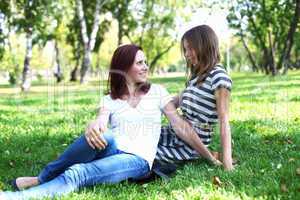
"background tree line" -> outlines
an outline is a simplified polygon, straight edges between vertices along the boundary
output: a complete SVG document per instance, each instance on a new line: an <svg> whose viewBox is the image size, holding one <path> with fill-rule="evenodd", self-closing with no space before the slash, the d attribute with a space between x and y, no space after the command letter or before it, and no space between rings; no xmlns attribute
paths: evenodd
<svg viewBox="0 0 300 200"><path fill-rule="evenodd" d="M274 75L285 73L290 69L300 67L299 53L300 49L300 39L299 26L300 0L241 0L213 1L209 3L193 0L188 1L176 0L94 0L87 1L78 0L5 0L0 2L0 70L9 72L10 83L20 83L22 90L27 91L31 85L31 71L45 65L53 67L53 74L57 82L67 79L74 81L87 82L87 72L102 70L100 66L107 66L113 49L118 45L129 42L135 43L142 46L146 52L151 72L163 63L178 61L178 53L173 53L171 49L179 49L177 26L179 21L187 21L194 10L201 7L218 5L229 10L227 18L230 27L235 30L235 38L231 38L230 61L232 68L239 69L247 65L254 71ZM53 55L50 65L41 54L42 49L47 49L49 41L54 48L52 53L46 55L47 59ZM116 36L109 35L112 30L116 32ZM33 55L39 56L33 59ZM66 72L70 73L68 78Z"/></svg>
<svg viewBox="0 0 300 200"><path fill-rule="evenodd" d="M54 75L59 83L63 78L62 68L63 58L62 52L66 46L71 49L72 53L71 60L75 63L73 68L70 71L71 81L76 81L79 79L81 83L86 82L87 74L93 63L92 58L94 54L98 54L101 46L105 39L105 34L109 32L112 22L117 22L118 31L117 44L125 42L132 42L142 46L145 50L149 61L150 69L153 71L158 61L175 45L176 37L174 30L177 18L184 18L188 16L183 11L183 9L193 4L197 5L196 1L187 2L179 0L174 1L150 0L93 0L89 1L77 0L55 0L51 1L45 0L7 0L0 2L0 59L9 59L9 64L6 68L9 72L11 82L17 81L20 73L21 75L21 88L25 91L29 89L31 84L30 74L32 61L32 55L33 47L37 46L43 49L49 40L53 42L55 49L55 58L53 58L53 65L55 65ZM11 43L11 35L23 35L24 39L19 41L24 41L25 45L25 53L22 65L19 53ZM96 60L95 65L99 66L99 56Z"/></svg>

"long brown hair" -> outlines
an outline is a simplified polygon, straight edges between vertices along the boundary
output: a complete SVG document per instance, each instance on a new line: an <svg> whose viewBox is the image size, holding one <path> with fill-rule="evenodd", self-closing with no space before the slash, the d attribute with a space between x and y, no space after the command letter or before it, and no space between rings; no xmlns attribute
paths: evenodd
<svg viewBox="0 0 300 200"><path fill-rule="evenodd" d="M113 57L112 57L110 66L108 82L109 93L112 99L122 98L124 95L128 95L129 93L128 88L126 84L127 80L126 81L127 73L130 69L134 63L136 55L139 50L143 51L141 47L134 44L126 44L128 45L123 45L118 47L114 52ZM147 83L139 83L137 89L138 87L138 91L143 91L141 92L147 93L150 87L150 83L146 82Z"/></svg>
<svg viewBox="0 0 300 200"><path fill-rule="evenodd" d="M185 50L183 44L185 39L188 43L196 53L198 60L198 65L193 65L186 59L188 74L190 80L198 76L198 84L202 83L208 75L211 70L220 62L220 56L218 40L217 36L213 30L207 25L200 25L193 28L189 30L182 36L181 43L181 48L183 53L185 54Z"/></svg>

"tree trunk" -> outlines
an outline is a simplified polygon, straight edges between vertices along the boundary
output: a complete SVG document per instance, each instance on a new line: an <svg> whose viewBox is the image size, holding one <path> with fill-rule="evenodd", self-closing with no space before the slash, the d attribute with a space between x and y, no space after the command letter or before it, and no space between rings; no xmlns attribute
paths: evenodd
<svg viewBox="0 0 300 200"><path fill-rule="evenodd" d="M89 36L88 36L85 18L84 17L84 11L83 7L82 2L81 0L76 0L77 10L81 28L81 35L83 40L84 52L83 62L82 63L80 73L80 82L82 83L86 82L86 75L89 69L90 69L91 61L91 53L94 48L94 47L96 40L97 33L99 28L100 16L100 10L107 0L97 0L94 14L94 18L92 30L89 38Z"/></svg>
<svg viewBox="0 0 300 200"><path fill-rule="evenodd" d="M70 77L70 81L72 82L76 82L77 81L78 67L79 65L76 64L74 68L71 72Z"/></svg>
<svg viewBox="0 0 300 200"><path fill-rule="evenodd" d="M55 59L56 63L54 75L56 77L57 81L57 83L61 82L63 78L63 76L61 68L60 56L60 52L57 41L55 41Z"/></svg>
<svg viewBox="0 0 300 200"><path fill-rule="evenodd" d="M118 25L118 46L122 44L123 42L124 31L123 27L124 23L123 16L122 14L128 12L128 8L129 2L128 0L124 0L122 3L122 6L119 7L116 14L117 15L116 19L117 17Z"/></svg>
<svg viewBox="0 0 300 200"><path fill-rule="evenodd" d="M258 71L258 68L252 54L247 45L245 41L244 36L242 32L242 30L240 35L242 43L248 55L250 62L251 62L253 71Z"/></svg>
<svg viewBox="0 0 300 200"><path fill-rule="evenodd" d="M300 16L300 0L297 0L296 3L295 14L290 26L290 27L285 44L284 45L283 55L281 57L278 66L279 68L283 64L284 67L283 74L286 74L288 70L288 62L290 58L290 55L294 40L294 36L296 31Z"/></svg>
<svg viewBox="0 0 300 200"><path fill-rule="evenodd" d="M263 69L261 70L267 75L269 75L270 71L269 70L269 57L268 52L264 51L263 50L263 55L260 65L261 65Z"/></svg>
<svg viewBox="0 0 300 200"><path fill-rule="evenodd" d="M108 0L103 0L101 3L101 0L97 0L97 2L94 14L94 18L92 30L89 38L89 48L91 52L94 48L96 40L96 37L99 29L100 17L100 12L101 8L105 3Z"/></svg>
<svg viewBox="0 0 300 200"><path fill-rule="evenodd" d="M70 81L72 82L76 82L77 80L78 74L78 70L81 58L81 54L80 47L81 46L80 41L77 41L77 46L75 54L76 63L74 68L73 69L70 74Z"/></svg>
<svg viewBox="0 0 300 200"><path fill-rule="evenodd" d="M26 52L24 62L24 66L22 76L22 82L21 87L22 91L27 91L29 90L31 85L30 68L30 63L32 55L32 32L31 28L27 31L26 36Z"/></svg>
<svg viewBox="0 0 300 200"><path fill-rule="evenodd" d="M95 67L98 74L101 72L100 60L100 56L99 51L96 56L97 56L96 60L97 58L96 63L96 67Z"/></svg>
<svg viewBox="0 0 300 200"><path fill-rule="evenodd" d="M266 60L264 60L262 61L263 65L263 69L268 76L269 73L269 68L268 70L269 63L268 58L269 60L269 52L267 46L266 48L265 38L259 30L256 25L256 23L253 17L254 16L249 16L249 21L252 25L254 29L256 35L260 43L260 45L262 48L264 57L262 58ZM247 3L247 9L249 12L250 7L249 3Z"/></svg>
<svg viewBox="0 0 300 200"><path fill-rule="evenodd" d="M86 81L86 75L89 69L90 69L91 61L91 51L89 49L85 49L84 55L80 71L80 82L81 84L86 83L87 79Z"/></svg>
<svg viewBox="0 0 300 200"><path fill-rule="evenodd" d="M70 80L72 82L76 82L77 81L78 67L78 66L80 66L76 64L74 68L71 72L70 77L71 77ZM79 64L79 62L77 63Z"/></svg>
<svg viewBox="0 0 300 200"><path fill-rule="evenodd" d="M122 24L122 19L119 18L118 21L118 46L122 44L123 31Z"/></svg>
<svg viewBox="0 0 300 200"><path fill-rule="evenodd" d="M16 54L14 48L12 46L10 37L11 33L11 28L9 25L8 30L8 32L6 38L7 36L7 44L9 49L10 55L11 53L11 58L10 58L12 62L13 71L9 72L9 83L13 85L15 85L19 83L19 77L20 73L19 64L16 59Z"/></svg>
<svg viewBox="0 0 300 200"><path fill-rule="evenodd" d="M272 41L271 33L269 30L268 32L269 47L270 51L268 57L268 61L270 62L268 62L270 71L272 75L273 76L277 75L276 65L275 60L275 54L274 43Z"/></svg>
<svg viewBox="0 0 300 200"><path fill-rule="evenodd" d="M76 82L77 80L78 74L78 70L80 62L81 57L80 54L81 53L80 50L80 44L78 41L77 45L76 54L76 63L74 68L71 72L70 77L70 81L72 82Z"/></svg>
<svg viewBox="0 0 300 200"><path fill-rule="evenodd" d="M156 64L161 57L165 54L174 46L175 42L173 41L166 49L158 53L153 59L150 63L149 66L151 72L153 72Z"/></svg>
<svg viewBox="0 0 300 200"><path fill-rule="evenodd" d="M90 61L87 61L87 59L89 59L87 55L88 55L87 52L89 48L89 40L87 31L86 22L84 16L84 11L82 3L82 0L76 0L77 13L79 18L81 31L81 35L84 48L84 59L82 62L82 64L80 72L80 81L82 84L85 80L85 75L89 68Z"/></svg>

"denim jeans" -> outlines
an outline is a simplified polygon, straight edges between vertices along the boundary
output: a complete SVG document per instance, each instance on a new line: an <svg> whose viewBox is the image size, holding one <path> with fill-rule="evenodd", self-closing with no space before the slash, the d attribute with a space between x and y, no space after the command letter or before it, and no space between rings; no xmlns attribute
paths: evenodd
<svg viewBox="0 0 300 200"><path fill-rule="evenodd" d="M104 150L95 150L89 146L84 136L80 137L72 143L58 159L48 164L39 175L38 178L40 185L33 187L29 189L17 192L6 192L2 193L6 199L23 200L34 198L53 197L64 195L77 190L85 186L89 186L101 183L116 183L130 178L135 179L142 177L149 172L149 166L147 161L135 155L123 152L117 149L113 138L110 132L108 132L103 135L108 144Z"/></svg>

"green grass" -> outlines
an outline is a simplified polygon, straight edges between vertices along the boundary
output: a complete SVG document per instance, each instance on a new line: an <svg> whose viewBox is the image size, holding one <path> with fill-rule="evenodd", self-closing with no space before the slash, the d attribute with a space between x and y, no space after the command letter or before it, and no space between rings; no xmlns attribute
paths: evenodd
<svg viewBox="0 0 300 200"><path fill-rule="evenodd" d="M300 176L295 173L300 166L300 72L293 72L286 76L272 78L256 74L232 74L234 85L232 93L230 118L234 148L234 156L239 162L234 172L225 172L221 169L211 166L204 161L200 160L190 163L179 169L175 177L168 182L159 180L143 185L124 182L116 185L102 185L85 189L67 196L64 199L194 199L300 199ZM103 82L95 81L88 85L82 86L74 84L57 85L53 84L34 85L29 93L24 94L20 93L18 88L13 88L6 86L0 87L0 148L1 152L0 173L0 190L7 190L11 189L6 182L14 177L28 175L36 175L46 163L56 158L84 129L89 120L95 118L97 105L104 88ZM175 77L173 78L153 78L152 82L164 85L174 95L184 88L184 77ZM211 149L220 151L218 131L216 131ZM219 177L222 183L220 187L212 183L213 176ZM286 186L287 192L281 189L282 184Z"/></svg>

